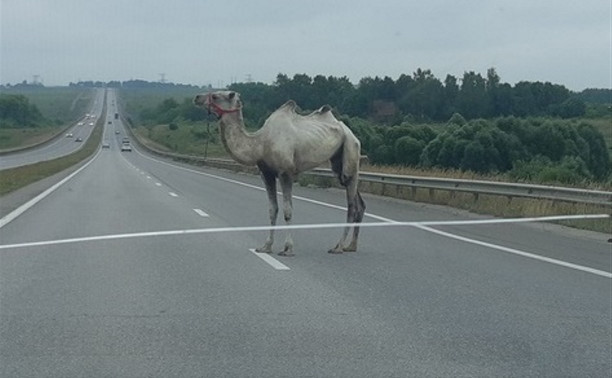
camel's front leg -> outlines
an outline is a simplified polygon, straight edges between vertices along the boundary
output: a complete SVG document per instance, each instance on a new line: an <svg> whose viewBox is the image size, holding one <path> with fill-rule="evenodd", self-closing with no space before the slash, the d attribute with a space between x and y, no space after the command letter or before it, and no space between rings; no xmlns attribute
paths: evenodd
<svg viewBox="0 0 612 378"><path fill-rule="evenodd" d="M273 228L276 224L276 222L278 211L278 206L276 190L276 179L274 175L263 171L262 170L261 175L265 185L269 201L269 211L270 223ZM266 253L272 253L272 247L274 240L274 230L270 229L268 237L265 243L262 247L256 249L257 252Z"/></svg>
<svg viewBox="0 0 612 378"><path fill-rule="evenodd" d="M286 174L282 174L279 178L281 184L281 188L283 193L283 210L285 222L287 225L291 225L292 215L292 184L293 178ZM293 247L293 242L290 229L287 231L284 248L284 250L278 254L284 256L294 256Z"/></svg>

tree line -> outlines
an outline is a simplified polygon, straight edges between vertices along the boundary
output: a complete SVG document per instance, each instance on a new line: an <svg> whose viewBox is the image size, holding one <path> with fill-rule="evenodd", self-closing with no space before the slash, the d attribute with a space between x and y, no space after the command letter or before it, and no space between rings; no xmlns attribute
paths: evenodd
<svg viewBox="0 0 612 378"><path fill-rule="evenodd" d="M585 100L562 85L549 83L521 81L513 86L502 82L494 68L490 68L484 76L473 71L465 72L461 79L448 74L443 82L434 76L430 70L419 69L411 75L402 74L395 80L387 76L362 78L357 85L353 85L347 77L339 77L318 75L314 77L303 74L296 74L291 78L284 74L278 74L275 82L271 85L260 83L234 83L228 88L240 92L245 103L245 111L249 119L260 120L290 98L294 100L304 109L315 109L327 103L340 113L390 124L397 124L406 119L439 122L448 120L454 113L459 113L467 119L488 118L514 115L519 117L538 116L550 116L568 118L584 116L587 108Z"/></svg>
<svg viewBox="0 0 612 378"><path fill-rule="evenodd" d="M0 128L15 128L36 127L40 125L44 118L39 110L35 105L30 103L29 99L23 95L16 95L0 94Z"/></svg>

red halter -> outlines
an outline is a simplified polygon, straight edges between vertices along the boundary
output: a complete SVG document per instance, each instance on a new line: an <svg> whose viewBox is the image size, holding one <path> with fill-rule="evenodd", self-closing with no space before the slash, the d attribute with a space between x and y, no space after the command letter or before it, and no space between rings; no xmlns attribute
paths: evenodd
<svg viewBox="0 0 612 378"><path fill-rule="evenodd" d="M241 106L237 107L239 108L229 109L224 109L212 101L212 94L209 93L207 99L208 105L208 109L209 113L211 111L211 107L214 108L216 114L220 117L221 117L225 114L231 113L238 112L241 110Z"/></svg>

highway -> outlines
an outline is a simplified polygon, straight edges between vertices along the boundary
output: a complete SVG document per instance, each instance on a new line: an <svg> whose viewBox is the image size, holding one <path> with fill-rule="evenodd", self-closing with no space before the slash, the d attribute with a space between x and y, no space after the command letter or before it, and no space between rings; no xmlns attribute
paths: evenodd
<svg viewBox="0 0 612 378"><path fill-rule="evenodd" d="M268 226L267 197L259 177L199 167L184 166L147 155L144 151L120 152L120 139L126 134L119 120L105 129L112 148L100 150L95 157L49 195L0 228L0 377L206 377L500 377L604 377L612 374L612 256L608 236L541 223L496 223L494 219L443 207L366 195L366 222L491 220L484 224L461 224L450 226L376 227L362 229L358 252L332 256L326 252L339 239L340 228L294 230L295 256L259 255L249 250L264 243L266 231L232 230L237 227ZM293 222L301 225L344 222L344 193L339 190L295 186ZM280 252L284 235L279 231L275 247Z"/></svg>
<svg viewBox="0 0 612 378"><path fill-rule="evenodd" d="M31 164L64 156L76 151L82 147L83 143L76 142L77 138L81 138L84 141L88 138L97 120L102 113L105 93L105 89L97 89L88 115L77 121L65 134L71 134L73 137L60 137L50 142L38 147L0 156L0 170Z"/></svg>

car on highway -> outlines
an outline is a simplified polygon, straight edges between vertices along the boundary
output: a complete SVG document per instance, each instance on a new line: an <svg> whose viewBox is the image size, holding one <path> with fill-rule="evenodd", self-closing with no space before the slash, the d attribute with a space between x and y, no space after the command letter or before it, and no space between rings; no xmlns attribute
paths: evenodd
<svg viewBox="0 0 612 378"><path fill-rule="evenodd" d="M128 151L126 152L131 152L132 150L132 148L130 144L128 143L123 143L121 147L121 152Z"/></svg>
<svg viewBox="0 0 612 378"><path fill-rule="evenodd" d="M102 143L102 148L105 149L110 149L110 145L108 141L107 143L106 141Z"/></svg>
<svg viewBox="0 0 612 378"><path fill-rule="evenodd" d="M121 131L117 130L116 129L115 134L119 135L117 134L120 134L120 132Z"/></svg>
<svg viewBox="0 0 612 378"><path fill-rule="evenodd" d="M73 134L71 133L67 133L66 136L68 138L72 138L73 136Z"/></svg>
<svg viewBox="0 0 612 378"><path fill-rule="evenodd" d="M75 140L75 142L82 142L83 140L81 137L77 137Z"/></svg>

